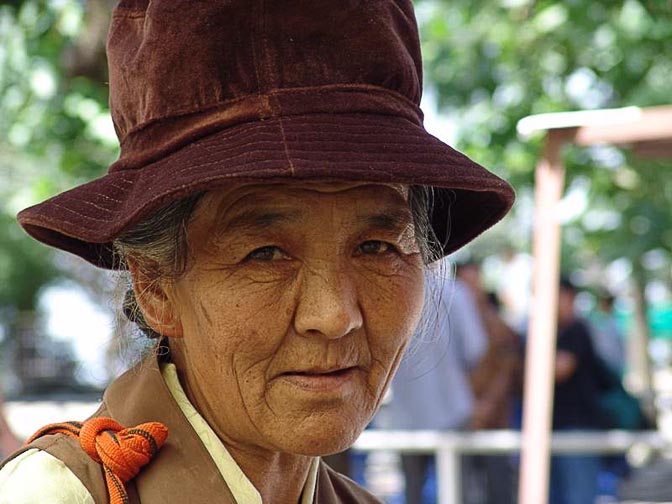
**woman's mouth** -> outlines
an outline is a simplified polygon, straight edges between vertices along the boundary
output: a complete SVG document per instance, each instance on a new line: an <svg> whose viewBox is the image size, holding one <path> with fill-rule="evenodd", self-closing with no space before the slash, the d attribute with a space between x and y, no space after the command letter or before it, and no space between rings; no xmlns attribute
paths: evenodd
<svg viewBox="0 0 672 504"><path fill-rule="evenodd" d="M319 392L324 392L333 391L345 386L353 379L357 368L355 367L346 367L328 371L315 370L299 371L292 371L281 374L279 378L294 386L310 391Z"/></svg>

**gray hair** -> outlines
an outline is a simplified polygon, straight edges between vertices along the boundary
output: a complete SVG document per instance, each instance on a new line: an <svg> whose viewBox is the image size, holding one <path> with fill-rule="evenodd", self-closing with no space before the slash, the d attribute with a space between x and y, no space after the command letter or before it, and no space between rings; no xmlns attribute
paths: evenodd
<svg viewBox="0 0 672 504"><path fill-rule="evenodd" d="M198 193L170 203L153 213L136 225L119 236L113 243L119 264L126 265L128 258L133 258L155 279L176 279L186 271L188 254L187 226L204 193ZM431 211L434 201L434 193L432 187L422 186L410 186L408 201L413 218L417 241L424 264L428 265L443 256L442 245L438 241L430 222ZM161 338L160 334L156 333L147 323L139 307L134 290L129 282L122 306L124 315L139 328L148 338Z"/></svg>

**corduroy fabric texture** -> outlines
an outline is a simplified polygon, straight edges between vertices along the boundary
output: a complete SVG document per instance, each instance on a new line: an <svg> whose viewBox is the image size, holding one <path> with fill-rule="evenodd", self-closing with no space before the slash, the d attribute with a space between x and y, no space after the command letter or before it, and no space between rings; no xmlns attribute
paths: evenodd
<svg viewBox="0 0 672 504"><path fill-rule="evenodd" d="M108 41L111 110L122 153L106 175L21 212L18 219L29 234L47 244L70 251L101 267L114 268L111 241L160 206L186 195L236 182L351 181L428 185L436 188L436 204L430 219L446 253L453 252L499 220L513 204L514 195L510 185L423 130L420 103L422 80L420 46L411 0L231 0L224 2L184 0L122 0L114 11Z"/></svg>

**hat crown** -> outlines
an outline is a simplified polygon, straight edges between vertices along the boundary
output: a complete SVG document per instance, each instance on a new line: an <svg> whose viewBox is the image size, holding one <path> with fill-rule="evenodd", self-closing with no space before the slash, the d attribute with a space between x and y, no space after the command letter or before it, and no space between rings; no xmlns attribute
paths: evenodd
<svg viewBox="0 0 672 504"><path fill-rule="evenodd" d="M232 123L263 119L267 116L291 114L291 108L274 106L268 97L288 91L309 93L322 89L373 86L398 94L418 106L421 93L421 59L417 28L411 2L407 0L166 0L122 0L114 11L108 41L108 54L112 117L124 151L134 149L124 144L131 133L152 125L219 108L228 110L228 121Z"/></svg>

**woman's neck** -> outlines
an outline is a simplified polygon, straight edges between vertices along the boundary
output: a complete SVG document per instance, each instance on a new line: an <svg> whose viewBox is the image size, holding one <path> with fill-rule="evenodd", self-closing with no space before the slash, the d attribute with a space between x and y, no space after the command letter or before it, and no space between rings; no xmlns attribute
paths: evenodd
<svg viewBox="0 0 672 504"><path fill-rule="evenodd" d="M309 473L314 457L269 450L256 446L239 442L228 435L220 426L215 413L210 407L198 386L193 386L187 373L181 373L179 369L186 369L181 365L179 352L172 352L172 359L178 369L178 377L183 389L189 400L194 407L210 426L245 475L260 494L264 503L283 504L299 504Z"/></svg>
<svg viewBox="0 0 672 504"><path fill-rule="evenodd" d="M303 491L307 482L312 461L312 457L300 456L280 453L276 453L270 456L257 455L244 450L237 450L235 446L225 444L231 455L260 494L264 503L293 504L300 503Z"/></svg>

